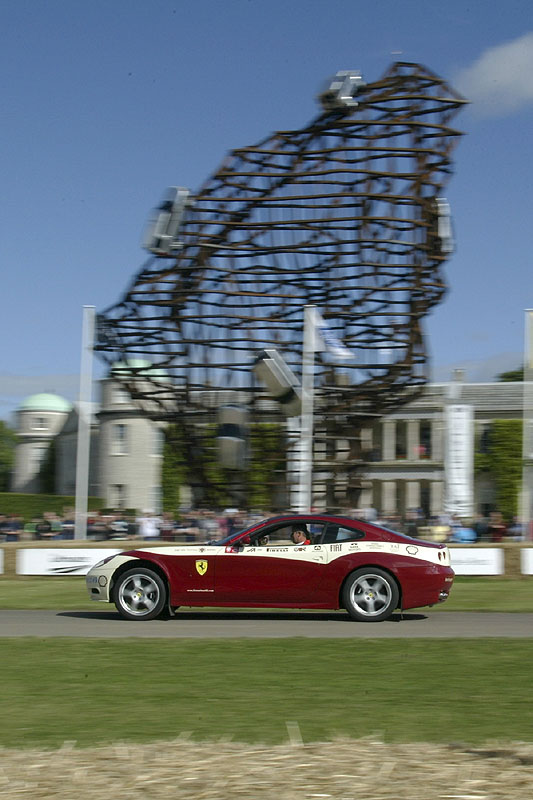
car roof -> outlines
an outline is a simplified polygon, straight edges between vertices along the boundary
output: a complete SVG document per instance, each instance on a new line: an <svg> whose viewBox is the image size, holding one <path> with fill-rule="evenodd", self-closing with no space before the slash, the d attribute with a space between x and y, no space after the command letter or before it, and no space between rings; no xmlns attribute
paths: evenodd
<svg viewBox="0 0 533 800"><path fill-rule="evenodd" d="M353 517L348 517L347 515L335 514L328 512L312 512L308 513L290 513L268 518L262 522L291 521L295 520L298 521L308 520L325 521L337 521L339 520L353 522L362 522L364 521Z"/></svg>
<svg viewBox="0 0 533 800"><path fill-rule="evenodd" d="M232 538L238 539L241 535L259 530L274 524L294 524L300 522L310 524L317 522L345 525L349 527L357 526L366 534L371 534L378 537L392 538L396 541L439 549L446 548L442 543L430 542L413 538L405 534L393 530L379 524L344 515L335 514L326 512L322 513L314 513L305 514L288 514L267 518L236 534Z"/></svg>
<svg viewBox="0 0 533 800"><path fill-rule="evenodd" d="M266 518L252 525L248 530L255 530L259 528L273 524L282 523L290 524L301 523L326 522L340 524L344 523L353 525L356 524L368 524L363 521L358 519L345 516L326 513L315 513L303 514L299 513L287 514Z"/></svg>

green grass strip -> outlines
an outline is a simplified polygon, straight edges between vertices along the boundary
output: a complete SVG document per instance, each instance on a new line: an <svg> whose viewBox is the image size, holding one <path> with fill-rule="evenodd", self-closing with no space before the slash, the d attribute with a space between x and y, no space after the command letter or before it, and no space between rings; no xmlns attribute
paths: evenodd
<svg viewBox="0 0 533 800"><path fill-rule="evenodd" d="M0 744L9 747L56 747L68 740L76 740L79 746L118 741L142 742L175 738L187 732L198 742L228 737L241 742L282 743L288 739L286 722L298 722L304 742L330 740L340 735L357 738L376 735L387 741L413 741L481 743L493 739L533 741L533 694L531 676L533 640L319 640L298 638L278 640L139 640L1 639L1 711Z"/></svg>

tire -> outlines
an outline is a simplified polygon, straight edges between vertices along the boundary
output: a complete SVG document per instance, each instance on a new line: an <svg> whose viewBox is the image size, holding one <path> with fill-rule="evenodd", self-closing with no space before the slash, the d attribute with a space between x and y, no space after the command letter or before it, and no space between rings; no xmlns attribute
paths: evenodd
<svg viewBox="0 0 533 800"><path fill-rule="evenodd" d="M378 622L388 619L399 605L399 590L395 580L386 572L378 568L367 567L359 569L352 573L347 579L343 589L342 596L343 605L352 619L362 622Z"/></svg>
<svg viewBox="0 0 533 800"><path fill-rule="evenodd" d="M163 614L167 606L167 591L164 581L156 572L144 567L140 567L126 571L121 575L117 581L113 591L113 597L115 605L120 615L127 620L149 620L157 618Z"/></svg>

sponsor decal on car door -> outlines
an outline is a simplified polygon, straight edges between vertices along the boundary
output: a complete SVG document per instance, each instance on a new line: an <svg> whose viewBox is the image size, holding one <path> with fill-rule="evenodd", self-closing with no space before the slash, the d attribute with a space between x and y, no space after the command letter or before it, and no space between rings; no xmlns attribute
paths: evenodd
<svg viewBox="0 0 533 800"><path fill-rule="evenodd" d="M284 547L245 547L239 551L227 551L217 559L215 588L217 602L225 603L276 604L319 603L323 600L322 581L327 558L322 546L316 545L298 546L291 545Z"/></svg>

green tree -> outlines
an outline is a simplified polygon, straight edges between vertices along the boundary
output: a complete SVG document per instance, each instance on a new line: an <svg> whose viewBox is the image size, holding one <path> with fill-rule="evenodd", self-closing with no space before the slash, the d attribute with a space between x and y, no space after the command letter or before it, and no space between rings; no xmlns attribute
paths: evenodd
<svg viewBox="0 0 533 800"><path fill-rule="evenodd" d="M4 421L0 421L0 491L5 492L9 490L10 478L14 463L15 456L16 434Z"/></svg>
<svg viewBox="0 0 533 800"><path fill-rule="evenodd" d="M497 380L501 382L522 382L524 379L524 367L519 367L519 368L501 373L497 376Z"/></svg>
<svg viewBox="0 0 533 800"><path fill-rule="evenodd" d="M250 489L250 506L259 509L275 509L279 501L279 496L284 496L286 481L286 443L283 428L279 423L258 423L251 426L250 439L251 456L249 473Z"/></svg>
<svg viewBox="0 0 533 800"><path fill-rule="evenodd" d="M490 476L495 485L497 510L501 511L504 517L509 521L518 513L518 503L522 474L522 420L500 420L492 421L486 433L484 444L484 452L477 452L475 458L475 468L477 473L484 472Z"/></svg>
<svg viewBox="0 0 533 800"><path fill-rule="evenodd" d="M216 438L217 425L213 423L196 427L193 437L187 435L180 423L174 423L166 429L162 474L163 510L175 511L180 507L180 488L185 485L192 486L198 503L206 507L219 508L235 504L240 507L270 509L278 504L277 498L284 493L285 481L285 444L283 428L280 424L261 423L253 424L250 429L249 459L242 470L232 470L222 467L218 461L218 452Z"/></svg>
<svg viewBox="0 0 533 800"><path fill-rule="evenodd" d="M166 428L163 453L162 476L162 502L163 510L174 512L180 507L180 487L186 483L185 474L185 459L184 455L185 447L183 437L183 428L177 424L171 424Z"/></svg>

